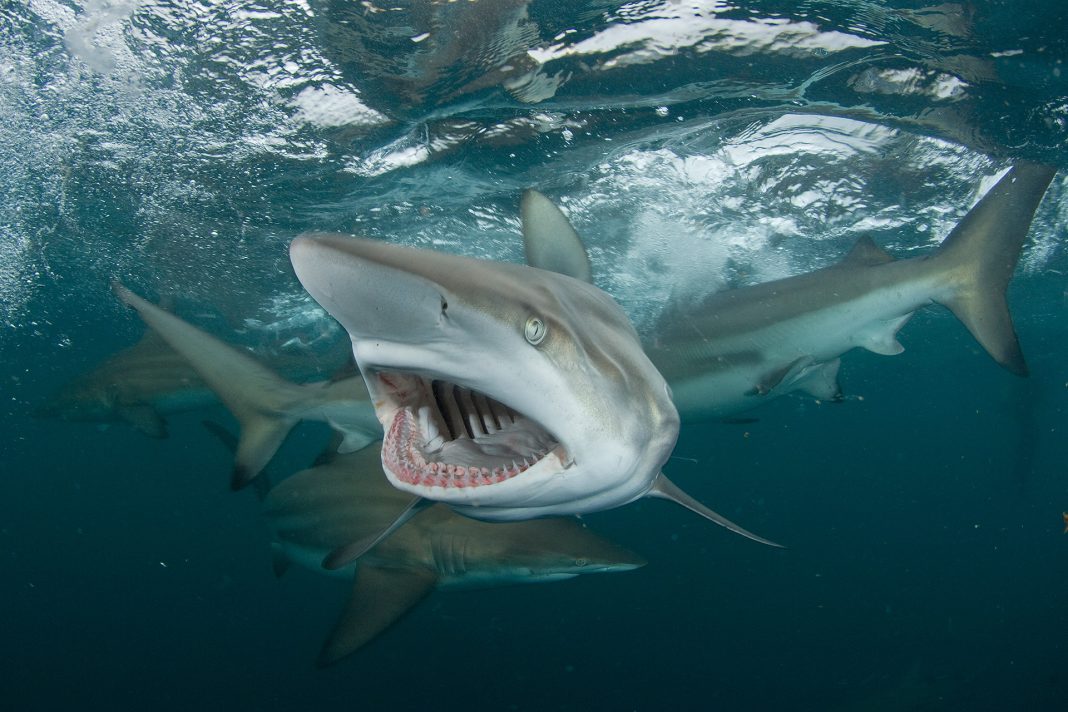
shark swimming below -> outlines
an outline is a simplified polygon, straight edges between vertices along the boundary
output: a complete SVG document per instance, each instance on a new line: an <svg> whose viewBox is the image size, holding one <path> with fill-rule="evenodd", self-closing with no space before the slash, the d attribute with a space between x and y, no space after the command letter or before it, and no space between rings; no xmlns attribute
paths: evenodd
<svg viewBox="0 0 1068 712"><path fill-rule="evenodd" d="M273 538L277 573L281 574L290 562L353 582L350 599L319 655L319 665L328 665L357 650L388 627L432 591L564 580L582 574L627 571L645 565L644 558L593 533L573 518L549 518L520 522L486 523L458 515L442 504L425 509L360 558L359 562L328 570L322 563L335 551L353 541L364 539L386 528L406 505L409 496L393 488L382 475L380 446L376 444L355 453L333 456L325 462L287 478L268 492L262 504Z"/></svg>
<svg viewBox="0 0 1068 712"><path fill-rule="evenodd" d="M384 433L382 466L392 485L427 500L444 502L466 516L491 521L511 521L553 515L578 514L618 507L645 496L669 499L733 531L766 544L774 544L742 529L688 497L660 472L674 446L680 422L666 383L642 350L633 326L611 297L587 282L533 267L482 260L340 235L310 234L296 238L289 248L294 270L307 291L349 332L355 357Z"/></svg>
<svg viewBox="0 0 1068 712"><path fill-rule="evenodd" d="M644 345L650 358L671 385L674 402L684 420L726 416L758 405L773 397L801 389L824 400L842 397L837 378L841 355L857 346L879 354L894 355L904 350L896 335L917 308L936 303L949 307L996 362L1015 374L1026 375L1027 371L1004 296L1035 212L1056 170L1035 163L1019 163L1008 171L964 217L931 255L897 261L864 236L840 263L810 273L714 294L695 310L672 309ZM539 192L526 191L520 210L529 263L589 281L589 261L580 239L562 212Z"/></svg>

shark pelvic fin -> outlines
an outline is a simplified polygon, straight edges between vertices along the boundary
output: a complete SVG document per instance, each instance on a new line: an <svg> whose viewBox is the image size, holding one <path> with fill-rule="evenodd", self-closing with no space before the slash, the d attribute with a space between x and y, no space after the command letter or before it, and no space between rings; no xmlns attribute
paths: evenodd
<svg viewBox="0 0 1068 712"><path fill-rule="evenodd" d="M769 394L778 389L788 390L808 373L815 362L811 356L802 356L785 365L770 372L757 384L745 394L749 396L757 395L764 396Z"/></svg>
<svg viewBox="0 0 1068 712"><path fill-rule="evenodd" d="M804 377L798 385L798 389L818 399L837 402L842 400L842 391L837 378L842 360L836 359L826 362L812 369L811 373Z"/></svg>
<svg viewBox="0 0 1068 712"><path fill-rule="evenodd" d="M683 491L673 483L661 472L656 477L652 486L645 496L669 500L703 517L740 535L760 543L779 548L786 548L781 545L752 533L713 511Z"/></svg>
<svg viewBox="0 0 1068 712"><path fill-rule="evenodd" d="M954 313L995 361L1016 375L1027 376L1028 369L1017 338L1006 300L1006 289L1012 277L1035 212L1055 174L1055 169L1039 164L1023 162L1011 168L958 223L932 258L941 264L949 282L955 287L948 296L938 299Z"/></svg>
<svg viewBox="0 0 1068 712"><path fill-rule="evenodd" d="M329 570L336 570L354 562L378 544L385 540L416 515L420 512L434 504L434 500L428 500L417 496L412 499L389 525L381 531L364 538L337 548L330 552L323 560L322 567Z"/></svg>
<svg viewBox="0 0 1068 712"><path fill-rule="evenodd" d="M356 575L351 596L340 618L323 646L317 661L319 667L328 666L351 654L378 635L429 594L437 582L436 577L429 571L417 569L362 566Z"/></svg>
<svg viewBox="0 0 1068 712"><path fill-rule="evenodd" d="M904 347L897 339L896 334L912 316L911 312L903 316L879 323L877 327L861 335L859 345L867 350L880 355L897 355L905 351Z"/></svg>
<svg viewBox="0 0 1068 712"><path fill-rule="evenodd" d="M553 202L536 190L528 189L523 192L520 205L520 213L527 265L566 275L592 284L592 271L588 255L581 239L567 218Z"/></svg>

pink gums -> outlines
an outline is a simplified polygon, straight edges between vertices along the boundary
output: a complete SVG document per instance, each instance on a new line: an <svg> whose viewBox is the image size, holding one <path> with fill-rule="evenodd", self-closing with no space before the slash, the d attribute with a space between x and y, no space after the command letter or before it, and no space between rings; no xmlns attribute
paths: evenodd
<svg viewBox="0 0 1068 712"><path fill-rule="evenodd" d="M513 466L490 468L466 467L436 462L427 462L416 444L417 429L414 414L405 408L398 411L384 440L382 452L384 466L402 482L416 486L454 488L476 487L498 483L513 478L528 469L528 465L518 464Z"/></svg>

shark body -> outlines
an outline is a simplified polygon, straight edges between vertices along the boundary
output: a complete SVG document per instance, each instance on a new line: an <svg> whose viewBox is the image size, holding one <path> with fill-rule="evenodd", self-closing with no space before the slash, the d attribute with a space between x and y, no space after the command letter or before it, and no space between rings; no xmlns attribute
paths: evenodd
<svg viewBox="0 0 1068 712"><path fill-rule="evenodd" d="M735 525L683 493L660 472L677 439L679 420L667 384L645 354L631 324L611 297L587 282L544 269L475 259L347 236L311 233L293 240L289 253L298 278L308 291L350 334L354 354L384 432L382 467L393 486L427 500L445 502L466 516L489 521L512 521L552 515L576 514L613 508L646 496L669 499L745 537L778 546Z"/></svg>
<svg viewBox="0 0 1068 712"><path fill-rule="evenodd" d="M314 571L353 581L352 593L344 611L321 651L319 664L328 665L357 650L389 626L433 590L481 587L563 580L582 574L623 571L640 567L646 562L640 556L593 533L571 517L491 524L463 517L440 504L424 510L360 558L359 562L331 570L322 565L332 552L355 540L366 539L390 524L410 497L392 487L381 474L380 446L376 444L357 452L333 457L324 463L283 480L268 493L262 504L274 539L277 573L291 561Z"/></svg>
<svg viewBox="0 0 1068 712"><path fill-rule="evenodd" d="M106 424L122 422L151 437L162 438L167 436L166 415L196 409L216 403L216 397L187 361L150 330L138 343L113 355L88 372L66 383L33 413L39 417L56 417L66 420Z"/></svg>
<svg viewBox="0 0 1068 712"><path fill-rule="evenodd" d="M1013 373L1026 376L1027 371L1004 296L1035 211L1056 171L1040 164L1022 163L1010 169L964 217L934 253L925 257L897 260L863 237L844 260L830 267L797 276L714 294L697 310L671 310L644 346L650 358L672 386L674 402L684 420L730 415L755 406L773 397L800 389L825 400L841 397L837 377L840 356L857 346L887 356L904 351L896 335L915 310L935 302L949 307L995 360ZM583 278L589 273L585 251L566 218L546 197L528 190L522 208L524 237L534 262Z"/></svg>

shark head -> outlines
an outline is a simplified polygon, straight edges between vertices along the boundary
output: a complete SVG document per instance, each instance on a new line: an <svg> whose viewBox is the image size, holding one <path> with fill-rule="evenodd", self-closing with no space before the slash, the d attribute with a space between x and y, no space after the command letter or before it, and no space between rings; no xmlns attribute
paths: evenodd
<svg viewBox="0 0 1068 712"><path fill-rule="evenodd" d="M338 235L310 234L295 238L289 251L296 274L306 289L348 332L378 418L385 432L381 462L393 486L432 500L446 502L465 515L487 520L514 520L558 514L575 514L617 507L649 493L678 436L679 420L665 381L642 351L637 335L621 308L605 293L590 284L560 274L521 265L498 263Z"/></svg>
<svg viewBox="0 0 1068 712"><path fill-rule="evenodd" d="M415 519L415 529L437 525L439 530L452 538L464 540L465 573L463 577L456 577L448 584L458 587L468 587L507 583L532 583L564 580L585 574L625 572L642 567L647 563L642 556L595 533L573 518L550 518L499 524L489 524L458 518L438 523L432 518L427 518L424 524Z"/></svg>

